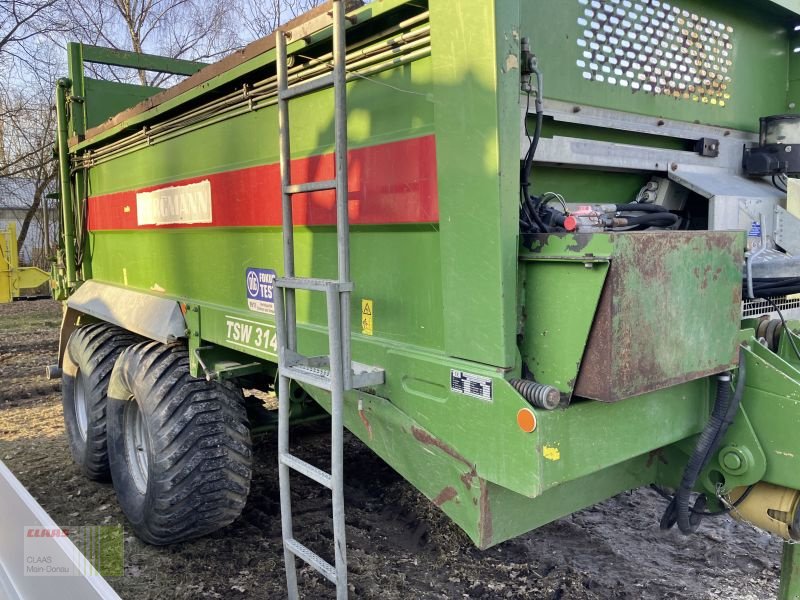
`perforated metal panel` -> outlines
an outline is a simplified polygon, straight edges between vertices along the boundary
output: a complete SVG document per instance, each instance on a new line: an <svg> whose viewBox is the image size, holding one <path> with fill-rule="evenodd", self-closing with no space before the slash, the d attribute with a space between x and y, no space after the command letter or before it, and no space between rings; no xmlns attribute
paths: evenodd
<svg viewBox="0 0 800 600"><path fill-rule="evenodd" d="M754 317L773 313L775 309L769 302L760 299L752 300L746 299L743 303L742 318ZM783 297L773 297L772 300L775 306L782 311L787 311L800 308L800 299Z"/></svg>
<svg viewBox="0 0 800 600"><path fill-rule="evenodd" d="M724 107L730 98L730 83L729 70L732 65L733 47L733 27L660 0L577 0L584 8L578 23L581 29L577 42L582 55L576 63L585 79L656 95L668 95L677 99L694 101Z"/></svg>

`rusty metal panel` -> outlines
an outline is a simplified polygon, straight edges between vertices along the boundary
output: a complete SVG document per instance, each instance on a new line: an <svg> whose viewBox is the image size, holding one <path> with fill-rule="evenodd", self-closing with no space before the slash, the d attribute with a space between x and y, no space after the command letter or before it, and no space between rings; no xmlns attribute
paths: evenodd
<svg viewBox="0 0 800 600"><path fill-rule="evenodd" d="M576 395L606 402L613 402L721 372L736 365L741 297L741 271L744 243L743 234L731 232L644 232L612 235L613 251L609 273L598 307L575 388Z"/></svg>

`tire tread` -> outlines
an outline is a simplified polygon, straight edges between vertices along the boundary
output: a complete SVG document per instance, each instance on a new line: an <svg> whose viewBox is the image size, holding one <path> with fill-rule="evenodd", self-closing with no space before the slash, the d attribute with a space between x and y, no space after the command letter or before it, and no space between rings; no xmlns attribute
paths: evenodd
<svg viewBox="0 0 800 600"><path fill-rule="evenodd" d="M165 345L155 342L146 342L130 347L121 358L120 369L131 369L131 392L144 410L151 441L152 454L150 463L148 491L150 501L143 519L133 525L136 532L144 541L159 545L170 544L205 535L231 523L239 516L245 504L250 487L252 452L249 428L242 391L230 384L191 377L189 370L189 357L185 346L178 344ZM127 463L114 460L111 469Z"/></svg>
<svg viewBox="0 0 800 600"><path fill-rule="evenodd" d="M83 448L82 456L74 456L87 477L94 480L106 481L110 478L106 431L106 422L107 392L112 370L118 357L125 349L141 340L138 336L105 321L86 325L75 330L68 341L66 360L73 360L79 369L84 372L87 385L88 419L86 442L74 440L71 445L77 443ZM68 414L67 398L65 396L65 420L75 416ZM75 381L69 388L74 395Z"/></svg>

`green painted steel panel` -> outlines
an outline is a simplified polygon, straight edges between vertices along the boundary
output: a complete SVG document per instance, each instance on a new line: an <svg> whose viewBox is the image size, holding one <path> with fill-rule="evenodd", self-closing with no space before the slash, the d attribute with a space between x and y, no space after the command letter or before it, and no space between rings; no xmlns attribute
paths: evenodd
<svg viewBox="0 0 800 600"><path fill-rule="evenodd" d="M610 404L582 400L567 409L539 413L539 447L542 490L552 488L576 478L586 476L623 461L670 445L700 432L709 414L712 390L708 379L700 379L691 382Z"/></svg>
<svg viewBox="0 0 800 600"><path fill-rule="evenodd" d="M781 565L781 577L778 600L795 600L800 597L800 553L796 543L786 542L783 545L783 549Z"/></svg>
<svg viewBox="0 0 800 600"><path fill-rule="evenodd" d="M533 173L532 186L534 193L541 195L551 191L557 191L572 202L583 204L614 204L626 202L634 198L649 179L649 175L636 173L602 172L602 175L596 171L576 169L566 170L562 168L542 166L536 166ZM603 184L598 186L598 177L602 177Z"/></svg>
<svg viewBox="0 0 800 600"><path fill-rule="evenodd" d="M577 395L605 401L615 401L730 369L736 365L741 305L741 268L744 250L744 234L724 232L641 232L637 233L534 236L532 251L523 255L526 267L525 339L522 345L523 358L537 381L554 386L568 396L574 390ZM611 262L606 278L604 263Z"/></svg>
<svg viewBox="0 0 800 600"><path fill-rule="evenodd" d="M207 65L201 62L115 49L84 44L80 44L81 58L85 63L92 63L146 70L179 75L192 75Z"/></svg>
<svg viewBox="0 0 800 600"><path fill-rule="evenodd" d="M103 97L103 103L91 103L86 106L86 127L90 128L99 125L109 118L139 102L161 91L161 88L105 81L86 77L83 79L84 85L84 94L90 98Z"/></svg>
<svg viewBox="0 0 800 600"><path fill-rule="evenodd" d="M440 212L447 217L441 221L443 296L447 318L445 325L446 349L452 355L502 367L513 367L515 360L514 338L517 238L518 234L519 140L520 124L518 50L519 4L512 2L486 2L482 0L465 0L459 3L459 19L454 19L451 5L446 2L431 2L433 85L440 193Z"/></svg>
<svg viewBox="0 0 800 600"><path fill-rule="evenodd" d="M699 122L746 130L758 130L758 116L784 113L789 110L786 98L786 75L789 65L789 34L795 23L784 23L775 12L763 10L763 4L756 2L731 2L724 0L677 0L668 4L733 28L729 91L731 96L724 107L638 91L605 82L584 80L583 72L589 70L578 67L577 61L584 60L588 65L594 59L583 57L583 51L595 52L590 48L580 48L577 43L588 26L578 25L578 18L585 18L584 11L592 8L587 0L534 0L521 3L522 17L522 35L531 36L532 50L538 55L545 82L545 95L549 98L613 109L692 122ZM637 43L647 46L647 42L636 39Z"/></svg>
<svg viewBox="0 0 800 600"><path fill-rule="evenodd" d="M350 393L345 403L345 425L455 521L479 547L486 548L623 491L658 481L660 461L654 455L659 448L700 432L708 414L709 387L706 381L695 381L664 392L658 392L612 405L582 402L567 410L537 411L540 423L537 433L505 432L496 420L497 410L485 412L491 417L462 420L459 413L467 412L467 407L449 409L454 423L444 436L434 433L422 418L433 416L429 408L416 413L409 413L382 398L363 392ZM524 463L516 462L518 438L529 440ZM525 479L536 486L521 494L520 484L508 485L508 481ZM313 390L314 397L329 411L329 394ZM504 465L500 484L486 472ZM436 417L428 422L441 429L442 421ZM488 446L491 451L476 459L476 453ZM648 426L656 420L661 424L656 432Z"/></svg>
<svg viewBox="0 0 800 600"><path fill-rule="evenodd" d="M91 194L97 195L161 184L181 179L265 164L275 164L279 161L277 108L272 106L197 129L96 166L90 170ZM433 104L427 95L431 80L430 59L421 59L406 67L379 74L374 81L359 81L348 84L349 128L349 142L351 149L433 133ZM292 157L299 158L332 152L333 146L333 90L324 90L316 94L296 99L289 107L292 126ZM275 189L272 202L280 203L279 190Z"/></svg>
<svg viewBox="0 0 800 600"><path fill-rule="evenodd" d="M750 346L754 356L748 356L747 387L748 394L743 401L743 406L747 411L750 421L767 458L765 481L795 489L800 489L800 475L797 468L797 458L800 454L800 439L797 434L797 415L800 408L800 370L790 364L752 340Z"/></svg>
<svg viewBox="0 0 800 600"><path fill-rule="evenodd" d="M567 401L571 397L609 268L608 263L591 257L581 261L555 260L525 262L522 267L525 271L524 340L521 345L522 357L531 374L531 378L540 383L555 386Z"/></svg>
<svg viewBox="0 0 800 600"><path fill-rule="evenodd" d="M279 228L199 228L138 232L116 231L93 235L92 254L103 258L95 263L94 277L98 280L193 301L197 301L248 313L257 319L259 314L248 310L245 278L247 267L272 269L281 274L283 263ZM394 227L353 227L351 241L353 278L357 281L356 298L369 298L375 302L375 337L387 342L397 342L434 349L443 347L438 238L437 230L430 226L398 226ZM296 273L318 277L333 277L336 269L336 238L332 227L315 227L296 230ZM326 318L324 295L298 291L298 322L324 325ZM353 327L360 331L360 301L353 302ZM387 256L404 257L387 268Z"/></svg>

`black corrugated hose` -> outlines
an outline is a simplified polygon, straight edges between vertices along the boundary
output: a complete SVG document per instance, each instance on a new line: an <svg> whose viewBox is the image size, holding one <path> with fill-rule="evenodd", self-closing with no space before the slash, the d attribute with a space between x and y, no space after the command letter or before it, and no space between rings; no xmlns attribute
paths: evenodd
<svg viewBox="0 0 800 600"><path fill-rule="evenodd" d="M661 522L662 529L669 529L677 522L680 531L687 535L696 531L702 517L701 512L692 510L689 505L691 493L701 473L719 448L721 442L738 411L744 391L746 370L744 350L740 347L738 377L735 391L732 397L730 391L730 377L720 376L718 383L715 405L708 423L698 439L697 443L684 471L680 485L666 509Z"/></svg>
<svg viewBox="0 0 800 600"><path fill-rule="evenodd" d="M626 204L619 204L615 205L617 212L625 212L629 211L634 212L657 213L667 213L669 212L667 208L661 205L642 203L630 203Z"/></svg>
<svg viewBox="0 0 800 600"><path fill-rule="evenodd" d="M667 212L649 212L640 216L630 217L621 217L626 220L628 225L634 225L646 227L662 227L667 228L676 225L680 219L677 215Z"/></svg>

